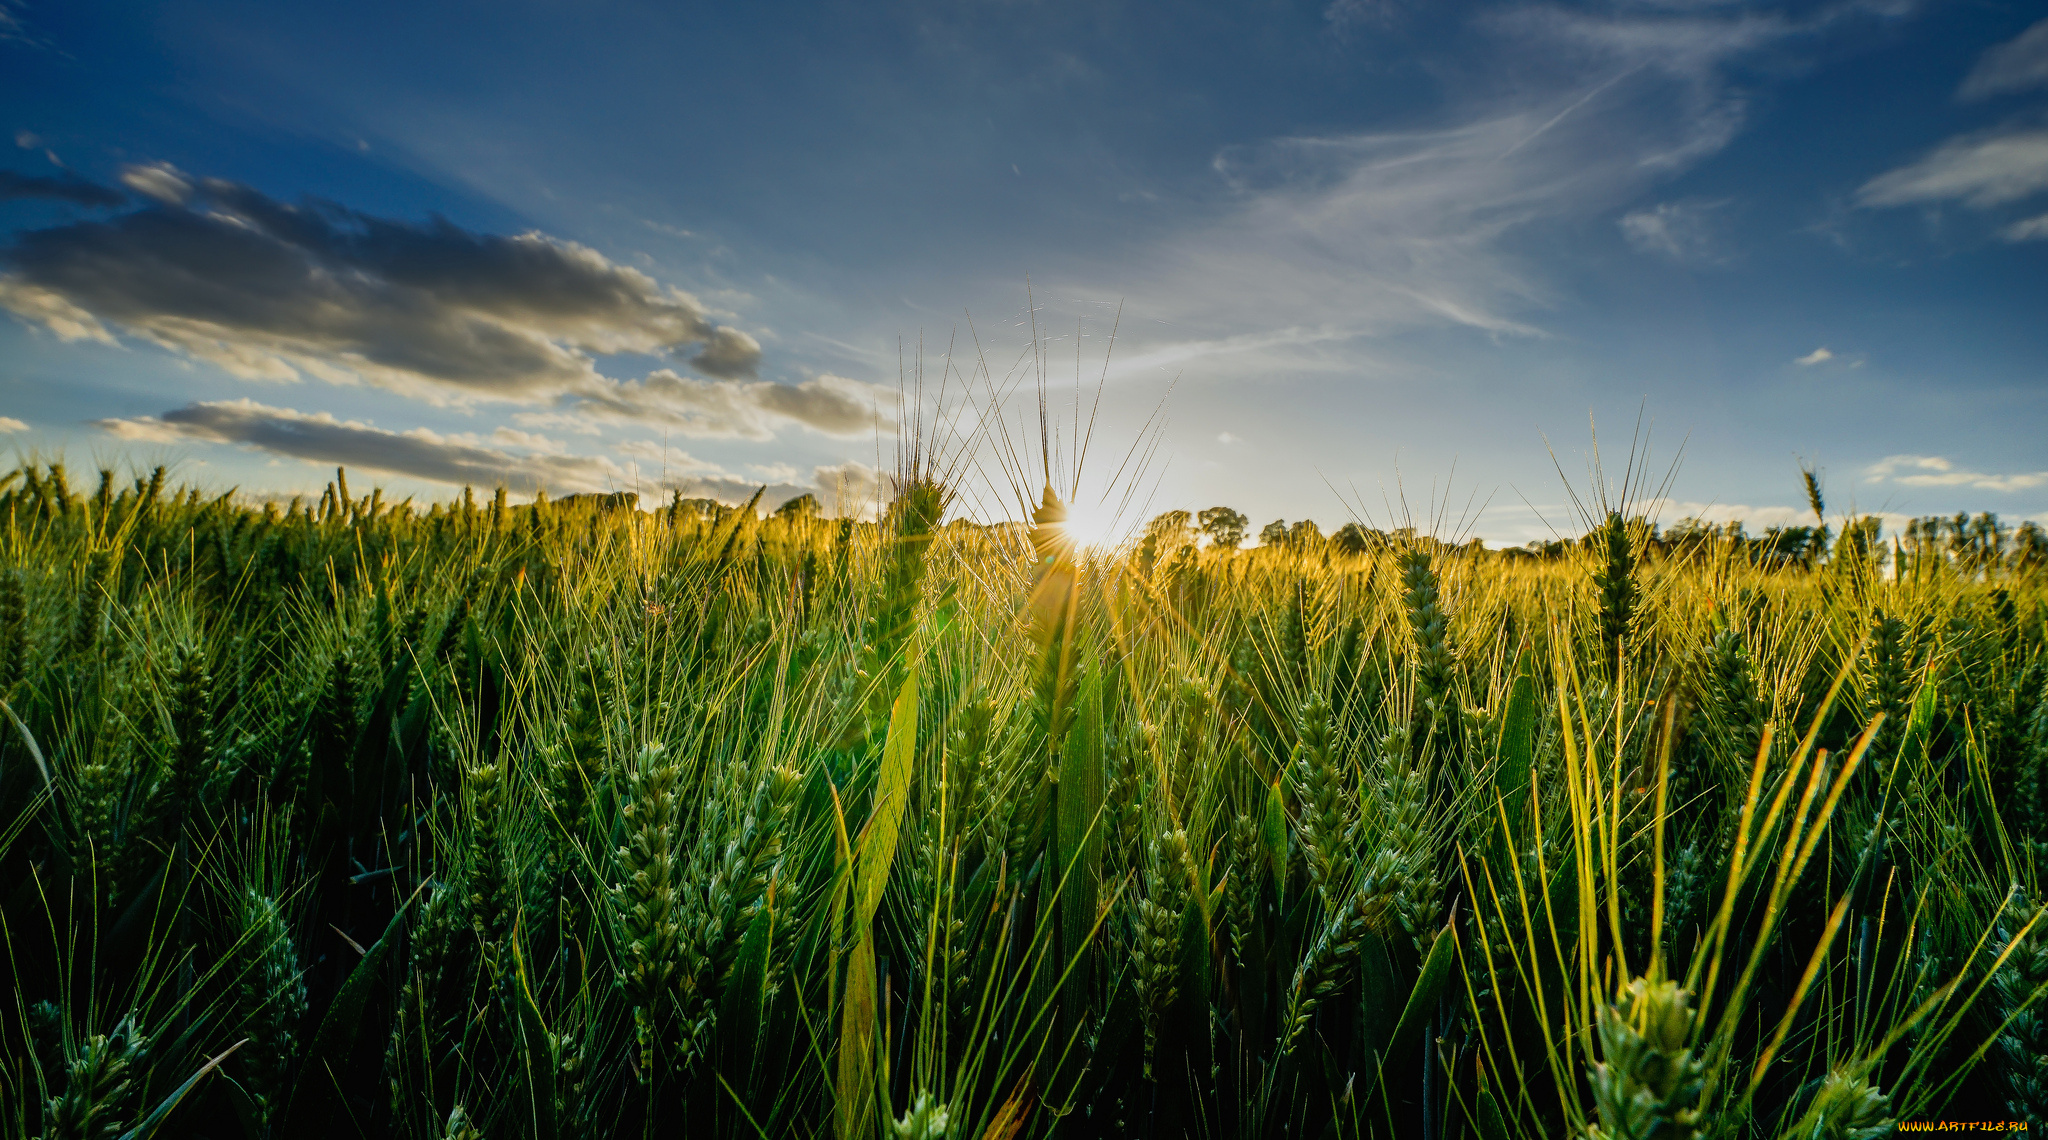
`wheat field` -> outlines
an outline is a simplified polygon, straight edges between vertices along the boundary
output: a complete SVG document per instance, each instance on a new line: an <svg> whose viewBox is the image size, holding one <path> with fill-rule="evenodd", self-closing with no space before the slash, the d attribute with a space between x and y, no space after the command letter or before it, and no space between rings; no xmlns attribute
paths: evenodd
<svg viewBox="0 0 2048 1140"><path fill-rule="evenodd" d="M15 1137L1008 1137L1873 1138L1930 1118L2048 1120L2048 940L2039 875L2048 858L2048 602L2039 529L1937 519L1890 543L1848 518L1769 538L1593 508L1583 537L1510 552L1395 530L1295 528L1245 550L1173 512L1113 550L1078 545L1051 488L1014 524L954 522L956 487L915 465L873 522L673 500L648 511L600 498L394 503L337 479L318 503L264 504L111 470L77 490L59 465L26 462L0 478L0 921L0 1131Z"/></svg>

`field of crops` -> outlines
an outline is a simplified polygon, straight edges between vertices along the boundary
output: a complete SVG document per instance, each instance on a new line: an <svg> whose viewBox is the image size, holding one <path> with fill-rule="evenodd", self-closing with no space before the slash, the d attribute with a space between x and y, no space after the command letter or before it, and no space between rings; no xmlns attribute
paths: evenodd
<svg viewBox="0 0 2048 1140"><path fill-rule="evenodd" d="M109 472L78 490L40 464L0 476L0 969L0 1134L11 1137L1119 1137L1881 1137L1909 1119L2048 1119L2048 1021L2029 1004L2048 979L2048 923L2035 908L2048 846L2048 612L2040 534L1959 518L1884 543L1853 519L1762 542L1718 527L1663 532L1591 498L1586 537L1535 551L1491 551L1403 531L1287 529L1256 549L1229 549L1170 514L1118 554L1077 548L1052 497L1015 526L950 523L948 488L913 471L876 523L702 505L458 500L422 511L335 484L317 505L260 506Z"/></svg>

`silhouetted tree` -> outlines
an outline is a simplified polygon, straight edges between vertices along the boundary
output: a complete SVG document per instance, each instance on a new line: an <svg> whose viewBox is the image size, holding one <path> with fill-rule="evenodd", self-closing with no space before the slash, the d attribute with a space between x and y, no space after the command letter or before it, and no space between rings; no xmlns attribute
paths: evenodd
<svg viewBox="0 0 2048 1140"><path fill-rule="evenodd" d="M1201 511L1197 516L1200 528L1214 546L1224 549L1235 549L1243 542L1249 522L1246 516L1226 506L1216 506Z"/></svg>
<svg viewBox="0 0 2048 1140"><path fill-rule="evenodd" d="M805 493L788 500L779 506L774 512L776 516L788 519L805 519L818 517L821 512L820 503L814 494Z"/></svg>

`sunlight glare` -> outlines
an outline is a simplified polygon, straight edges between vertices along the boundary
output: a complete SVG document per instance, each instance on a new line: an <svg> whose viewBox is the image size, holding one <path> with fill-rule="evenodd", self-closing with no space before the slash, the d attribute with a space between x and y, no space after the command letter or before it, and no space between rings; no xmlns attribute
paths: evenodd
<svg viewBox="0 0 2048 1140"><path fill-rule="evenodd" d="M1102 552L1114 549L1126 538L1127 529L1112 503L1101 502L1089 496L1084 496L1079 500L1067 506L1067 518L1063 526L1069 539L1085 550L1091 552Z"/></svg>

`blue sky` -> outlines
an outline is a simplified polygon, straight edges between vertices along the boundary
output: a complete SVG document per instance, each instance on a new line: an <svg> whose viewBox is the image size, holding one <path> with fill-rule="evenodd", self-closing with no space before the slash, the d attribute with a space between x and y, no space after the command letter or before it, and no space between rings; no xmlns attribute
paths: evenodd
<svg viewBox="0 0 2048 1140"><path fill-rule="evenodd" d="M402 494L446 497L460 483L716 495L861 497L890 463L897 377L922 354L929 386L954 368L1026 397L1041 366L1061 402L1106 376L1088 478L1094 495L1163 400L1163 429L1139 487L1144 512L1228 503L1254 517L1344 522L1349 499L1382 524L1400 496L1496 543L1545 536L1568 518L1553 455L1581 483L1592 416L1613 464L1642 410L1657 472L1685 445L1663 514L1796 522L1800 457L1823 466L1832 509L2048 517L2048 22L2037 4L1840 0L1779 5L1651 0L1580 4L1331 0L1188 4L1005 0L840 4L0 2L0 309L0 441L86 463L176 461L189 476L258 493L317 491L338 459Z"/></svg>

